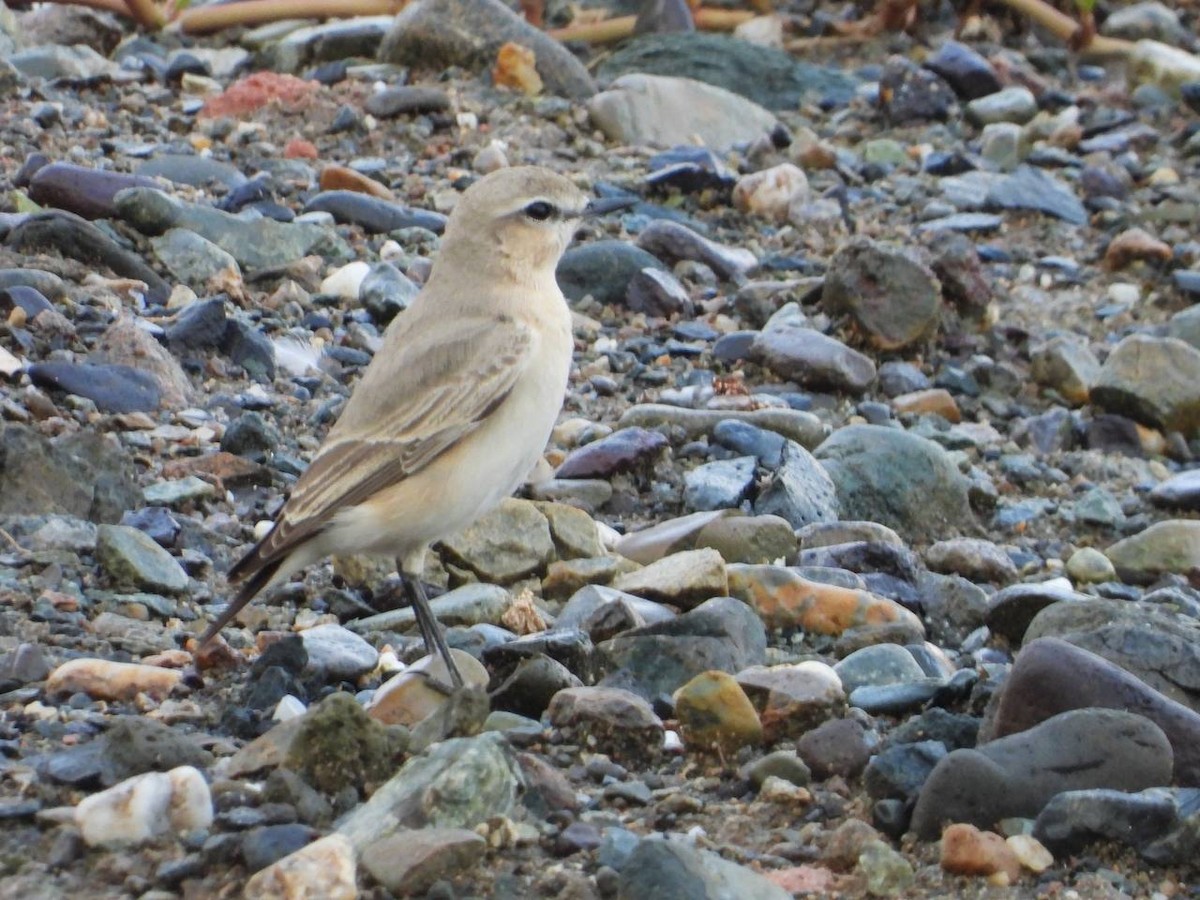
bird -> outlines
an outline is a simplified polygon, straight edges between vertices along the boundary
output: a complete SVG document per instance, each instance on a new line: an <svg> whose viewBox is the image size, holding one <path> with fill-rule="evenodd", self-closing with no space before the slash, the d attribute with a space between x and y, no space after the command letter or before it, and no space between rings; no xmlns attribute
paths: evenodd
<svg viewBox="0 0 1200 900"><path fill-rule="evenodd" d="M464 683L427 599L422 579L426 548L466 527L513 492L539 461L564 400L574 347L571 313L555 276L556 267L582 221L630 205L625 198L590 198L566 177L544 167L515 166L490 172L465 190L451 212L429 276L413 302L388 325L379 348L305 471L300 475L266 535L228 571L227 580L238 591L203 634L199 645L207 645L255 596L290 579L293 574L330 555L367 554L393 557L428 654L442 658L455 689Z"/></svg>

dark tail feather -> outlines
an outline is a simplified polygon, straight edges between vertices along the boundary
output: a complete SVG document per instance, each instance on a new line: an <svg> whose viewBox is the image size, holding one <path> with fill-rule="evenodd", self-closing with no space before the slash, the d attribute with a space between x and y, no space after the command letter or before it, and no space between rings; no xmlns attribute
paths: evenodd
<svg viewBox="0 0 1200 900"><path fill-rule="evenodd" d="M246 579L235 596L230 601L226 608L208 628L200 639L200 646L205 645L213 638L263 589L279 569L286 556L268 562L250 574L246 574L250 568L261 561L256 547L231 568L228 574L230 580Z"/></svg>

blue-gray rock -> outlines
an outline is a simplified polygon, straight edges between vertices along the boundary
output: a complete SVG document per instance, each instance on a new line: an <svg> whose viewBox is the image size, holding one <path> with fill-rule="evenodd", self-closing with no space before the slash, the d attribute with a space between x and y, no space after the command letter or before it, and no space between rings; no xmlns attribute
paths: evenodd
<svg viewBox="0 0 1200 900"><path fill-rule="evenodd" d="M735 419L728 419L717 423L712 431L712 437L719 444L737 453L753 455L760 464L769 468L777 468L783 463L785 446L788 442L784 435Z"/></svg>
<svg viewBox="0 0 1200 900"><path fill-rule="evenodd" d="M1170 744L1160 728L1148 719L1119 710L1085 709L1062 713L1026 731L968 749L956 750L939 763L923 787L913 813L912 829L925 840L936 837L946 822L965 822L988 828L1004 817L1036 817L1054 795L1067 791L1101 788L1129 791L1170 784L1174 760Z"/></svg>
<svg viewBox="0 0 1200 900"><path fill-rule="evenodd" d="M62 391L92 400L100 411L110 413L148 412L158 410L161 399L161 391L158 382L150 373L123 365L103 365L87 363L47 362L32 364L25 369L34 384L53 391Z"/></svg>
<svg viewBox="0 0 1200 900"><path fill-rule="evenodd" d="M806 387L847 392L855 395L862 394L875 381L876 369L871 359L837 340L811 328L784 325L767 328L758 333L752 346L751 355L753 359L767 366L781 376Z"/></svg>
<svg viewBox="0 0 1200 900"><path fill-rule="evenodd" d="M412 208L383 199L355 191L343 190L331 190L317 193L305 204L304 212L329 212L337 222L357 225L370 233L385 233L411 227L419 227L439 234L445 229L446 217L440 213Z"/></svg>
<svg viewBox="0 0 1200 900"><path fill-rule="evenodd" d="M679 616L631 630L600 644L597 648L607 674L602 683L608 686L625 688L649 699L669 695L696 675L709 670L735 673L751 665L759 665L765 660L766 632L761 620L746 604L728 597L716 597Z"/></svg>
<svg viewBox="0 0 1200 900"><path fill-rule="evenodd" d="M227 324L226 301L222 296L196 301L182 308L164 329L168 344L177 349L197 350L217 347L224 339Z"/></svg>
<svg viewBox="0 0 1200 900"><path fill-rule="evenodd" d="M701 511L738 507L748 496L755 482L756 460L751 455L725 460L719 460L701 465L685 474L684 500L687 508L694 511Z"/></svg>
<svg viewBox="0 0 1200 900"><path fill-rule="evenodd" d="M256 872L299 850L320 836L319 832L309 825L301 823L289 823L274 825L265 825L250 829L241 839L241 852L247 871Z"/></svg>
<svg viewBox="0 0 1200 900"><path fill-rule="evenodd" d="M784 446L781 464L771 475L769 482L762 488L754 507L757 515L776 515L786 520L796 529L815 523L836 521L840 515L836 489L827 472L809 451L794 441L787 441Z"/></svg>
<svg viewBox="0 0 1200 900"><path fill-rule="evenodd" d="M136 510L129 510L122 516L119 524L135 528L146 534L160 546L166 548L173 547L182 528L180 523L166 506L147 506Z"/></svg>
<svg viewBox="0 0 1200 900"><path fill-rule="evenodd" d="M370 95L364 103L364 110L377 118L385 119L400 116L444 111L450 108L450 96L443 90L435 87L416 85L393 85Z"/></svg>
<svg viewBox="0 0 1200 900"><path fill-rule="evenodd" d="M1200 469L1192 469L1169 478L1155 486L1149 493L1150 500L1158 506L1187 510L1200 510Z"/></svg>
<svg viewBox="0 0 1200 900"><path fill-rule="evenodd" d="M146 283L149 289L149 299L154 302L165 302L171 289L165 280L137 255L123 248L98 227L70 212L52 210L26 216L13 227L4 239L4 245L15 252L32 255L52 249L67 258L106 267L119 276L138 279ZM122 192L145 190L150 188L132 188Z"/></svg>
<svg viewBox="0 0 1200 900"><path fill-rule="evenodd" d="M114 214L113 197L122 189L139 186L156 187L156 182L147 177L79 166L67 163L55 162L40 168L29 182L29 196L35 203L68 211L89 220L111 218Z"/></svg>
<svg viewBox="0 0 1200 900"><path fill-rule="evenodd" d="M406 310L421 288L388 261L380 261L371 265L359 288L359 301L371 314L375 321L381 325L386 325L400 312Z"/></svg>
<svg viewBox="0 0 1200 900"><path fill-rule="evenodd" d="M147 177L159 177L175 183L201 188L207 187L215 183L220 184L231 190L241 187L248 180L245 175L232 165L212 158L197 155L163 154L139 163L134 174Z"/></svg>
<svg viewBox="0 0 1200 900"><path fill-rule="evenodd" d="M180 593L188 589L189 579L177 560L145 534L134 528L118 525L103 525L98 529L96 557L108 576L118 587L165 593Z"/></svg>
<svg viewBox="0 0 1200 900"><path fill-rule="evenodd" d="M556 278L565 295L575 302L590 294L599 303L616 305L624 302L632 279L647 268L666 271L666 267L654 255L626 241L614 240L601 240L578 245L568 249L558 264Z"/></svg>
<svg viewBox="0 0 1200 900"><path fill-rule="evenodd" d="M26 285L15 284L11 286L0 288L0 310L5 311L20 309L26 314L27 319L32 319L42 312L55 310L53 304L36 288Z"/></svg>
<svg viewBox="0 0 1200 900"><path fill-rule="evenodd" d="M1173 797L1168 793L1151 790L1134 793L1102 789L1063 792L1052 798L1037 816L1032 834L1057 856L1076 853L1093 843L1119 844L1139 850L1165 835L1176 824L1178 811Z"/></svg>
<svg viewBox="0 0 1200 900"><path fill-rule="evenodd" d="M843 688L849 695L861 686L903 684L923 680L925 674L912 655L904 648L895 644L881 644L861 648L835 664L834 670L842 681Z"/></svg>
<svg viewBox="0 0 1200 900"><path fill-rule="evenodd" d="M728 247L706 238L684 224L664 219L655 219L638 234L637 245L665 262L674 263L680 260L690 260L704 263L721 277L730 280L751 274L758 266L758 260L751 251L743 248Z"/></svg>
<svg viewBox="0 0 1200 900"><path fill-rule="evenodd" d="M757 900L790 900L791 894L754 871L727 860L711 851L700 849L682 837L656 836L642 839L621 868L616 900L643 900L654 897L663 900L731 900L735 898L753 898Z"/></svg>
<svg viewBox="0 0 1200 900"><path fill-rule="evenodd" d="M252 378L261 381L270 381L274 379L276 369L274 348L270 340L250 322L240 316L227 320L225 331L221 343L221 349L231 361L245 369Z"/></svg>
<svg viewBox="0 0 1200 900"><path fill-rule="evenodd" d="M973 531L976 527L968 499L968 484L946 452L933 442L896 429L870 425L851 425L837 431L814 452L836 487L842 518L878 522L894 529L903 537L914 542L936 540L953 533Z"/></svg>
<svg viewBox="0 0 1200 900"><path fill-rule="evenodd" d="M848 697L848 701L851 706L859 708L872 715L901 715L921 707L933 698L946 682L940 678L923 678L917 681L898 684L864 685L854 690Z"/></svg>
<svg viewBox="0 0 1200 900"><path fill-rule="evenodd" d="M691 316L693 311L692 303L686 289L672 273L656 267L647 267L634 274L627 287L625 302L629 309L652 316L669 317L674 315Z"/></svg>
<svg viewBox="0 0 1200 900"><path fill-rule="evenodd" d="M972 48L957 41L942 41L934 53L925 60L924 65L945 79L961 99L970 101L1001 90L1001 83L993 67L984 57Z"/></svg>
<svg viewBox="0 0 1200 900"><path fill-rule="evenodd" d="M1067 185L1042 170L1023 164L1012 174L993 181L987 189L985 203L990 206L1008 209L1021 209L1038 211L1061 219L1071 224L1082 225L1088 221L1088 213L1077 197Z"/></svg>
<svg viewBox="0 0 1200 900"><path fill-rule="evenodd" d="M597 76L606 83L625 73L643 73L696 79L742 95L768 109L792 110L805 101L823 97L849 100L855 89L855 79L839 70L802 63L784 51L757 45L722 35L693 32L639 36L625 42L600 65Z"/></svg>
<svg viewBox="0 0 1200 900"><path fill-rule="evenodd" d="M875 755L864 771L863 783L869 795L875 800L888 799L908 800L917 795L935 768L948 755L945 746L936 740L892 745Z"/></svg>
<svg viewBox="0 0 1200 900"><path fill-rule="evenodd" d="M309 660L305 672L328 682L353 681L374 669L380 656L377 650L358 635L336 623L329 623L305 630L299 633Z"/></svg>

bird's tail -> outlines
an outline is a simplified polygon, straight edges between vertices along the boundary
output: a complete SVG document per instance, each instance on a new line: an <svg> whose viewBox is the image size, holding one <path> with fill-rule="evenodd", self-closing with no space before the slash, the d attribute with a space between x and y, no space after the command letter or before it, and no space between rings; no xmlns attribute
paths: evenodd
<svg viewBox="0 0 1200 900"><path fill-rule="evenodd" d="M207 628L200 640L201 647L213 638L259 593L271 582L278 572L286 557L278 557L265 563L260 554L261 545L257 545L230 569L227 577L230 583L243 581L237 593L230 601L223 612Z"/></svg>

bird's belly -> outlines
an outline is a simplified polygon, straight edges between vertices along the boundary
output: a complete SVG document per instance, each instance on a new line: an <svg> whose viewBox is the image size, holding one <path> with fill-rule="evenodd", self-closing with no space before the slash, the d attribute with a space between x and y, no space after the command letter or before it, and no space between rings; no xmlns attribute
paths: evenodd
<svg viewBox="0 0 1200 900"><path fill-rule="evenodd" d="M459 532L515 490L540 458L561 407L566 384L566 365L561 377L525 379L516 386L506 401L476 430L415 475L378 494L368 502L342 512L326 536L330 553L365 553L406 557L421 551L427 544Z"/></svg>

